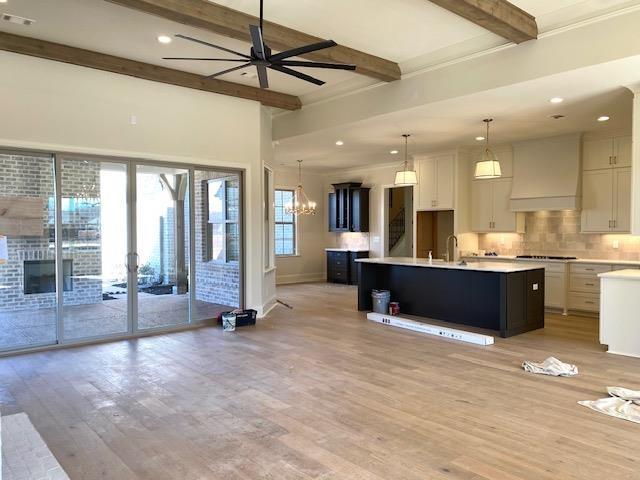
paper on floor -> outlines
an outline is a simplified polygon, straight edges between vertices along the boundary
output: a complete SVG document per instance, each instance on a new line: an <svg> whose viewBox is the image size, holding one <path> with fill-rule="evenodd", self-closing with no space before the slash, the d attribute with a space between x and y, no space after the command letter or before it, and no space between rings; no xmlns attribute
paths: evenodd
<svg viewBox="0 0 640 480"><path fill-rule="evenodd" d="M564 363L554 357L549 357L541 363L539 363L528 361L523 362L522 366L526 372L555 376L573 376L578 374L578 369L575 365Z"/></svg>
<svg viewBox="0 0 640 480"><path fill-rule="evenodd" d="M620 398L624 400L631 401L640 406L640 391L635 391L622 387L607 387L607 391L610 396Z"/></svg>

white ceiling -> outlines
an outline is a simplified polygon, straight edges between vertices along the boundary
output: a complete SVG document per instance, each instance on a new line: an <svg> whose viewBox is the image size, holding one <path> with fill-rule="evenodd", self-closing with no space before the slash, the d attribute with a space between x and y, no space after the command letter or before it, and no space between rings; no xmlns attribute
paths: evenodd
<svg viewBox="0 0 640 480"><path fill-rule="evenodd" d="M463 55L506 42L500 38L469 22L424 0L322 0L265 0L265 15L267 19L320 37L331 38L342 44L401 63L404 72L415 70L438 59ZM66 44L205 75L237 65L225 63L173 62L160 60L164 56L217 56L216 50L177 39L171 45L160 45L155 38L160 34L183 33L242 52L248 51L249 44L178 24L112 4L103 0L8 0L7 4L0 4L0 11L34 19L36 23L30 28L2 22L0 30ZM537 16L542 31L631 5L640 5L640 0L513 0L515 4ZM272 89L302 96L303 102L314 100L319 93L325 96L375 83L375 80L349 72L306 69L308 73L327 81L327 85L318 87L273 71L269 72ZM258 0L220 0L216 2L251 14L258 15ZM234 72L219 78L257 86L257 80Z"/></svg>
<svg viewBox="0 0 640 480"><path fill-rule="evenodd" d="M494 117L491 138L494 143L505 143L532 138L549 136L572 132L630 131L632 108L632 93L621 85L636 83L640 66L640 56L627 59L532 81L422 106L412 109L381 116L333 129L322 130L306 135L280 140L275 144L275 163L279 166L293 165L297 159L303 159L307 168L319 171L401 161L404 153L402 133L411 133L409 153L424 153L464 146L478 146L475 137L484 134L483 118ZM565 101L559 105L550 104L549 99L556 96L564 97ZM611 120L603 123L595 121L599 115L609 115ZM554 114L563 114L565 118L556 120L549 117ZM392 148L400 151L399 155L390 155ZM341 139L345 144L339 147L334 144Z"/></svg>

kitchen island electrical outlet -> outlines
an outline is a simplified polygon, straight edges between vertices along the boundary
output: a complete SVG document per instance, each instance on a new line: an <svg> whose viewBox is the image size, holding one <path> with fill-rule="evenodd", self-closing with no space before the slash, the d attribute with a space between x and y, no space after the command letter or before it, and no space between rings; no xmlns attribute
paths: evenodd
<svg viewBox="0 0 640 480"><path fill-rule="evenodd" d="M539 290L539 285L538 283L534 283L533 286L533 290L535 291Z"/></svg>
<svg viewBox="0 0 640 480"><path fill-rule="evenodd" d="M619 249L619 240L613 240L612 245L613 249Z"/></svg>

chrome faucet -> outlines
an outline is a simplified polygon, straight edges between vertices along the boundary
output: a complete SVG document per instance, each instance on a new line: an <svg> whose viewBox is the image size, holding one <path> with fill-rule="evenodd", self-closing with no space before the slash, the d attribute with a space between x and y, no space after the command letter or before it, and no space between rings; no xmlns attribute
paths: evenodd
<svg viewBox="0 0 640 480"><path fill-rule="evenodd" d="M456 236L454 235L450 235L447 237L446 244L446 260L447 262L454 261L455 259L455 250L458 246L458 240ZM453 239L454 240L453 255L450 255L449 244L451 239Z"/></svg>

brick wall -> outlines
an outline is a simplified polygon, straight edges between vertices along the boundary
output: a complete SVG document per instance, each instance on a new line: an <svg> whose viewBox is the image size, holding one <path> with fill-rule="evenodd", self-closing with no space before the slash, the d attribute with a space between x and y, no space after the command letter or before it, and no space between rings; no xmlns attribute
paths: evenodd
<svg viewBox="0 0 640 480"><path fill-rule="evenodd" d="M54 203L54 181L52 160L47 157L0 155L0 196L24 196L44 199L43 232L41 236L8 237L8 262L0 267L0 285L10 288L0 289L0 311L10 311L54 307L56 303L56 293L24 294L24 260L55 260L54 229L55 210ZM63 210L63 259L73 259L73 276L99 275L101 271L100 236L100 218L95 216L95 210L88 216L89 210ZM62 170L62 196L68 198L89 195L94 199L100 199L98 162L65 161ZM65 304L78 304L95 303L102 300L101 281L85 278L74 278L72 291L64 292ZM88 200L90 204L98 200Z"/></svg>
<svg viewBox="0 0 640 480"><path fill-rule="evenodd" d="M195 224L196 258L196 299L211 303L217 303L235 307L239 307L240 279L239 263L235 261L229 262L221 262L208 259L208 244L210 240L208 234L207 185L207 180L226 177L230 175L217 172L201 171L195 170Z"/></svg>

